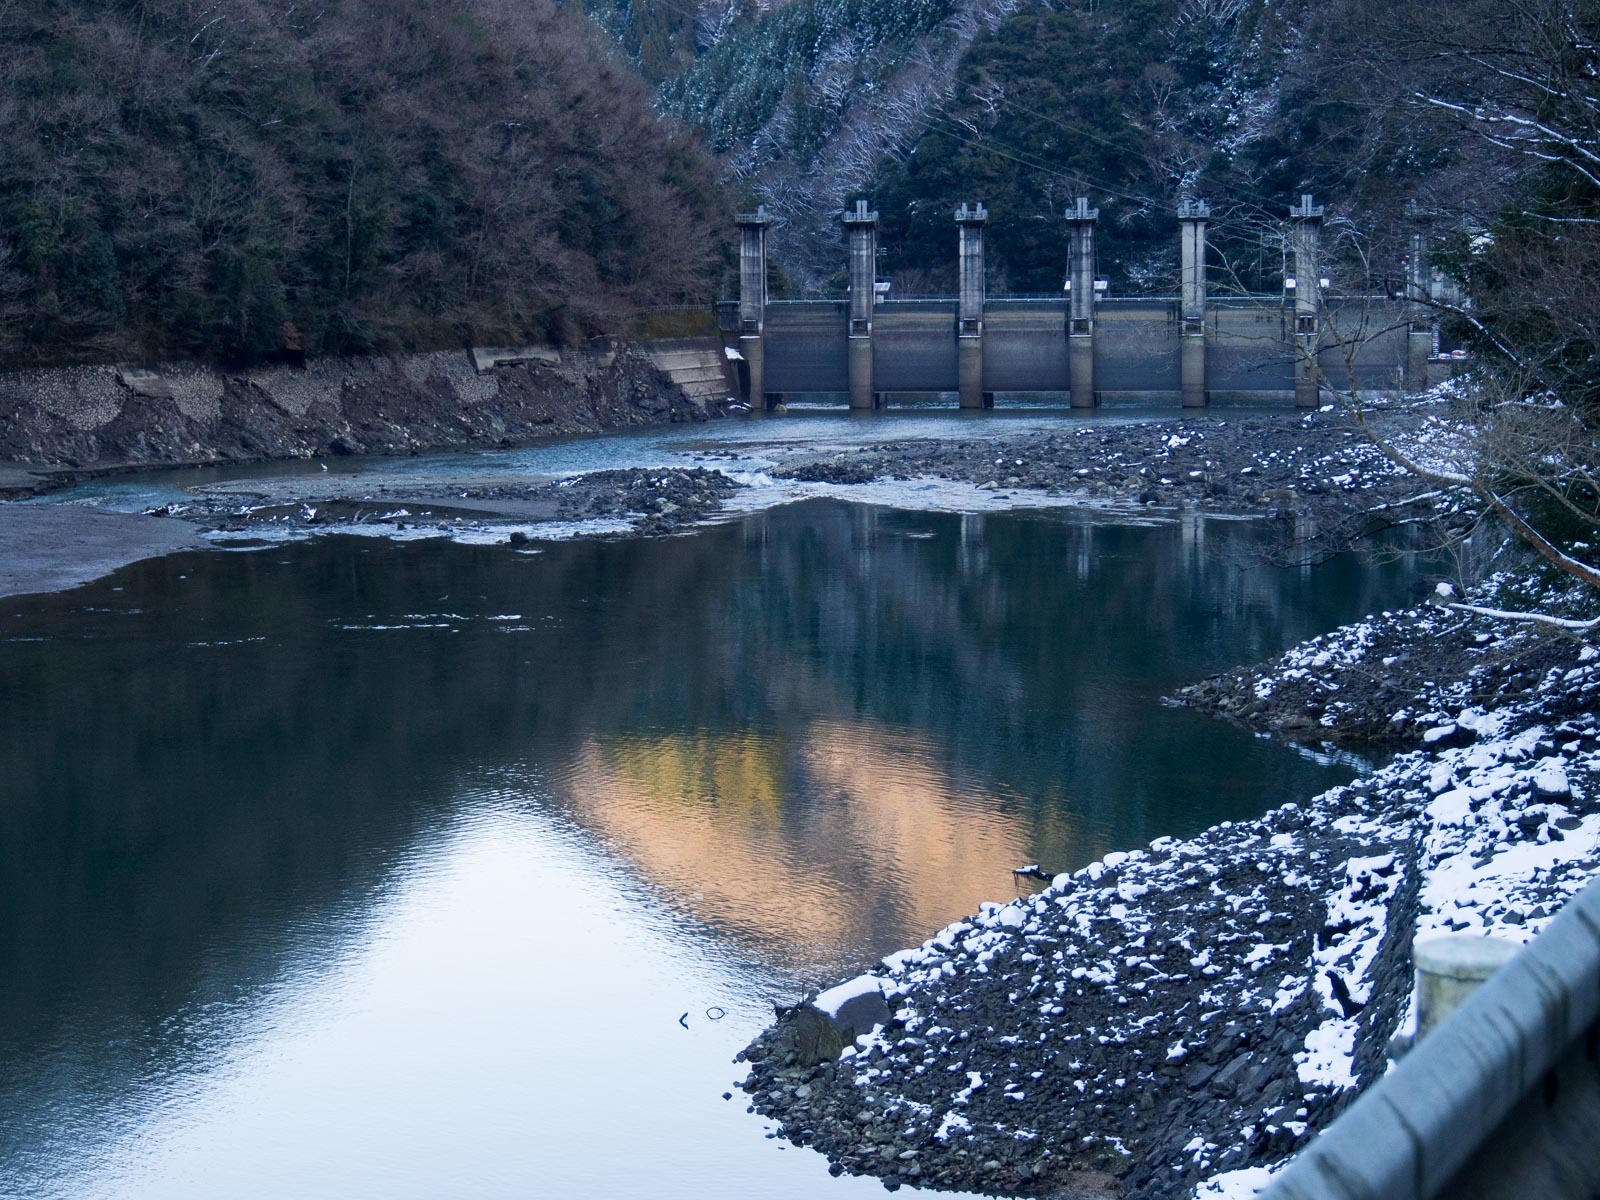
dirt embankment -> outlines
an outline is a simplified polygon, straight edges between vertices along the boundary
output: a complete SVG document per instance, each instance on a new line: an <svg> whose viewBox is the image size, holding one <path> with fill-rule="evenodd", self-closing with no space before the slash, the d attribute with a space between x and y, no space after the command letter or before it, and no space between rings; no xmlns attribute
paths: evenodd
<svg viewBox="0 0 1600 1200"><path fill-rule="evenodd" d="M136 466L244 461L321 455L382 454L514 444L552 435L582 433L630 425L704 419L715 414L672 382L638 345L606 345L575 350L538 352L525 360L481 371L466 350L397 357L314 360L303 367L269 366L235 373L200 364L171 364L149 369L93 365L0 373L0 460L11 464L0 483L0 495L28 494L81 472Z"/></svg>

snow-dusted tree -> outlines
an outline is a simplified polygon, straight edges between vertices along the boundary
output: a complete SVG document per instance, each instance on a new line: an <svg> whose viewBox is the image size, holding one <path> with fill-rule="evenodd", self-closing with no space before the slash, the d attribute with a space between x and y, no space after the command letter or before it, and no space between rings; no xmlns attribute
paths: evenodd
<svg viewBox="0 0 1600 1200"><path fill-rule="evenodd" d="M1393 334L1392 323L1330 315L1325 327L1345 366L1324 371L1323 381L1385 456L1428 487L1454 491L1482 516L1495 518L1565 577L1600 594L1600 301L1600 0L1424 0L1399 6L1375 0L1344 0L1326 19L1346 31L1325 77L1371 137L1386 139L1394 160L1423 166L1406 200L1411 213L1432 219L1439 258L1463 285L1462 298L1411 295L1475 347L1477 363L1452 402L1398 420L1393 409L1377 411L1355 383L1355 354L1370 337ZM1530 612L1522 616L1580 630L1600 629L1600 622Z"/></svg>
<svg viewBox="0 0 1600 1200"><path fill-rule="evenodd" d="M1600 593L1600 571L1596 543L1600 541L1600 440L1583 411L1550 395L1511 385L1503 372L1476 374L1449 404L1429 406L1427 412L1374 410L1361 392L1349 387L1335 391L1340 401L1383 456L1438 492L1455 492L1481 517L1497 520L1559 573L1585 586L1593 597ZM1600 617L1572 617L1543 612L1506 612L1455 602L1452 607L1533 621L1582 633L1600 629Z"/></svg>

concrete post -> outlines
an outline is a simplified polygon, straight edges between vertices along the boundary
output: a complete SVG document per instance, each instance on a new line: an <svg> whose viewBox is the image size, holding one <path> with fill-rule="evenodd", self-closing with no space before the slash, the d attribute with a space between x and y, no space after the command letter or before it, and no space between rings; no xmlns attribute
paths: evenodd
<svg viewBox="0 0 1600 1200"><path fill-rule="evenodd" d="M1418 942L1413 948L1413 959L1416 970L1416 987L1418 1020L1417 1039L1426 1036L1454 1011L1496 971L1515 957L1521 947L1505 941L1485 936L1449 935Z"/></svg>
<svg viewBox="0 0 1600 1200"><path fill-rule="evenodd" d="M1600 884L1592 883L1563 909L1540 935L1505 964L1325 1129L1258 1196L1258 1200L1525 1200L1592 1200L1600 1186L1600 1068L1596 1061L1594 1028L1600 1015ZM1425 941L1416 953L1419 969L1427 952Z"/></svg>
<svg viewBox="0 0 1600 1200"><path fill-rule="evenodd" d="M1407 272L1407 298L1411 305L1404 388L1411 393L1423 392L1428 386L1428 364L1434 348L1435 332L1431 304L1431 274L1426 265L1426 236L1420 233L1412 234Z"/></svg>
<svg viewBox="0 0 1600 1200"><path fill-rule="evenodd" d="M1178 214L1181 232L1181 264L1180 301L1182 328L1180 347L1182 403L1184 407L1203 407L1206 403L1206 345L1205 336L1207 295L1206 230L1209 208L1205 202L1186 199L1180 203Z"/></svg>
<svg viewBox="0 0 1600 1200"><path fill-rule="evenodd" d="M740 234L740 324L739 349L747 363L749 375L749 393L746 400L755 411L765 410L766 404L763 333L767 293L767 230L771 223L762 205L753 213L736 214L736 221Z"/></svg>
<svg viewBox="0 0 1600 1200"><path fill-rule="evenodd" d="M869 211L866 200L857 200L854 211L847 211L842 215L849 241L850 302L847 364L850 408L872 410L878 404L873 383L872 323L876 289L877 212Z"/></svg>
<svg viewBox="0 0 1600 1200"><path fill-rule="evenodd" d="M986 295L983 242L983 228L988 214L980 202L970 209L964 201L954 215L959 231L959 256L960 290L958 321L958 375L959 401L962 408L992 408L992 396L984 392L983 320Z"/></svg>
<svg viewBox="0 0 1600 1200"><path fill-rule="evenodd" d="M1297 408L1316 408L1318 403L1320 386L1316 363L1322 312L1320 244L1324 207L1313 205L1311 194L1303 194L1299 205L1290 209L1291 232L1295 278L1294 328L1295 362L1295 397Z"/></svg>
<svg viewBox="0 0 1600 1200"><path fill-rule="evenodd" d="M1068 336L1070 399L1072 407L1091 407L1095 404L1093 338L1094 320L1095 232L1098 210L1089 208L1087 197L1079 197L1074 207L1067 210L1065 216L1069 226L1069 270L1070 292Z"/></svg>

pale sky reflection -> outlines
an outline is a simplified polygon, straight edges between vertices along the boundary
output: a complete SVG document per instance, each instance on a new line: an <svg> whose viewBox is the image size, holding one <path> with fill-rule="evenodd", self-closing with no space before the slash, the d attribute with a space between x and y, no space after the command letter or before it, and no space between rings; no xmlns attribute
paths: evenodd
<svg viewBox="0 0 1600 1200"><path fill-rule="evenodd" d="M624 885L541 800L512 792L476 797L457 828L423 848L340 960L293 972L238 1026L233 1047L201 1046L193 1066L137 1100L136 1135L102 1148L62 1148L57 1196L178 1199L244 1194L339 1198L444 1196L531 1197L795 1198L882 1194L876 1180L828 1178L825 1159L761 1137L761 1121L721 1095L742 1071L729 1060L766 1019L755 985L701 934L659 908L645 889ZM714 1005L729 1010L720 1022L705 1017Z"/></svg>

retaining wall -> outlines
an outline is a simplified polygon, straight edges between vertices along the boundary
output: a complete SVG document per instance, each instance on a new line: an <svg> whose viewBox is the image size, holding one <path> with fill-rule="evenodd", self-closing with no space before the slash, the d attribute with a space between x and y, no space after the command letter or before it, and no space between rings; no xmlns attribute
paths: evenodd
<svg viewBox="0 0 1600 1200"><path fill-rule="evenodd" d="M630 424L702 419L717 412L712 396L736 390L696 370L692 384L674 382L690 365L723 362L719 340L674 340L660 365L652 359L652 343L594 344L580 349L458 350L393 357L331 358L233 371L200 363L77 366L0 372L0 460L65 467L192 463L330 454L387 453L515 443L553 434L590 432Z"/></svg>

